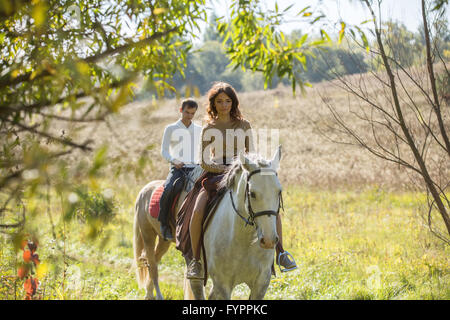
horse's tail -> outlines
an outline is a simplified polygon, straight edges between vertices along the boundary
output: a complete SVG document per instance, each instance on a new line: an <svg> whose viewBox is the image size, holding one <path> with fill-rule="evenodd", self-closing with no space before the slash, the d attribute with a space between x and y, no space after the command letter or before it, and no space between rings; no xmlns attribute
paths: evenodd
<svg viewBox="0 0 450 320"><path fill-rule="evenodd" d="M139 288L144 288L146 283L149 278L149 274L148 269L144 263L146 262L146 259L143 259L144 251L144 243L139 225L139 206L140 208L139 202L141 195L140 195L136 203L135 210L134 225L133 229L134 229L133 245L134 251L134 261L136 273L137 283L138 281Z"/></svg>

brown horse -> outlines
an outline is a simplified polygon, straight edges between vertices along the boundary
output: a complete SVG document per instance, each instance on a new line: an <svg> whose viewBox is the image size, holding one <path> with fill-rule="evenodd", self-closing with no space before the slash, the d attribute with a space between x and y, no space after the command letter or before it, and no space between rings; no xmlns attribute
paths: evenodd
<svg viewBox="0 0 450 320"><path fill-rule="evenodd" d="M162 180L155 180L147 184L140 192L136 200L135 206L134 229L134 239L133 243L134 249L134 257L136 265L136 274L139 287L145 288L146 292L145 299L155 299L154 290L156 291L156 299L161 300L163 299L159 286L158 279L158 265L164 255L170 247L171 241L165 241L160 232L160 223L157 218L153 218L149 213L149 208L152 195L155 190L165 182ZM187 175L188 182L179 195L175 208L177 213L188 192L202 172L202 168L198 166ZM176 232L173 227L173 234Z"/></svg>

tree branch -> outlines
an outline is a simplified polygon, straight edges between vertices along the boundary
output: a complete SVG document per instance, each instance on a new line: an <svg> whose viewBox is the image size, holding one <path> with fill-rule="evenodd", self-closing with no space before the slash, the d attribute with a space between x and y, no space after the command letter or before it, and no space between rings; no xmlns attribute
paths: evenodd
<svg viewBox="0 0 450 320"><path fill-rule="evenodd" d="M115 48L109 48L103 52L83 59L79 59L79 61L87 63L94 63L109 56L122 53L132 48L139 48L150 44L154 41L178 30L178 27L175 27L163 32L156 32L151 36L139 41L129 43L119 46ZM3 88L16 85L25 82L31 82L38 79L51 75L51 74L48 70L44 70L32 79L31 78L32 72L28 72L24 74L18 76L12 79L10 73L0 78L0 89Z"/></svg>
<svg viewBox="0 0 450 320"><path fill-rule="evenodd" d="M422 8L422 16L423 20L424 32L426 47L427 62L428 74L430 81L434 101L433 106L438 122L440 131L445 144L447 153L450 158L450 143L442 117L441 112L440 103L436 87L436 81L434 73L433 63L431 55L431 47L429 33L425 4L425 0L421 0Z"/></svg>

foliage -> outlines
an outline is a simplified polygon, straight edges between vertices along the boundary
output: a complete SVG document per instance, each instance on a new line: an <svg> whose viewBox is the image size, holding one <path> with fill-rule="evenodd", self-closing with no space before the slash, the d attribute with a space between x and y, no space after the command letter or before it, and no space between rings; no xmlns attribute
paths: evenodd
<svg viewBox="0 0 450 320"><path fill-rule="evenodd" d="M358 73L363 73L367 72L369 67L364 56L361 52L353 52L349 49L344 49L340 47L331 46L318 50L316 49L312 50L316 58L307 58L306 70L304 72L306 78L313 83L336 78L336 73L344 75L350 75Z"/></svg>
<svg viewBox="0 0 450 320"><path fill-rule="evenodd" d="M66 212L65 211L64 219L68 220L75 219L89 227L88 237L94 239L98 236L104 226L105 226L112 221L115 215L115 207L112 201L112 195L109 193L113 192L109 188L104 193L88 191L86 187L77 187L73 192L69 194Z"/></svg>
<svg viewBox="0 0 450 320"><path fill-rule="evenodd" d="M306 189L299 187L285 187L284 192L285 210L282 214L285 249L292 253L299 267L297 271L281 274L277 268L277 276L272 279L265 299L369 299L446 300L450 299L449 284L448 247L433 238L421 223L417 213L426 198L425 194L406 192L388 192L375 188L339 191ZM110 181L118 200L124 204L119 210L114 224L110 226L114 230L108 243L101 249L95 242L87 244L82 235L82 226L74 220L66 223L65 256L55 248L50 225L46 216L39 216L36 221L42 234L39 244L39 256L42 261L54 261L48 267L49 272L39 279L37 294L43 299L74 299L78 300L105 299L143 299L144 290L138 288L132 266L132 220L133 200L139 189L133 184L120 186ZM164 298L177 300L183 298L184 259L173 245L162 259L159 270L160 284ZM14 289L7 291L7 284L12 282L6 278L13 269L15 255L10 253L9 243L0 237L0 299L14 299ZM234 293L232 299L248 299L249 290L246 285L240 285ZM60 203L56 200L51 202L51 209L57 213ZM17 288L17 298L24 296L23 288L20 284ZM62 220L56 227L58 232L63 229ZM46 206L44 199L39 201L38 206ZM107 234L102 234L98 237L100 243ZM207 290L212 286L208 281Z"/></svg>
<svg viewBox="0 0 450 320"><path fill-rule="evenodd" d="M291 12L292 5L280 11L276 2L273 9L268 10L261 7L259 1L233 1L231 7L230 22L223 18L217 27L224 41L227 45L227 53L236 69L240 66L243 70L248 69L261 72L264 77L265 89L275 77L288 79L294 93L298 84L304 93L304 86L311 86L304 78L298 66L302 66L306 71L307 67L307 58L316 58L312 50L316 48L322 48L332 43L331 39L324 28L320 28L320 38L315 38L306 33L299 37L288 37L279 28L286 19L287 14ZM298 19L312 24L320 24L325 16L320 12L313 12L311 8L307 5L295 15ZM341 20L339 33L337 39L337 44L341 43L346 33L351 32L354 36L356 31L360 36L366 48L368 48L368 42L365 34L359 26L352 27Z"/></svg>
<svg viewBox="0 0 450 320"><path fill-rule="evenodd" d="M388 21L382 24L381 32L386 48L386 54L396 60L403 68L408 68L412 66L419 66L423 64L423 58L425 55L425 38L423 25L415 32L410 31L401 23L392 21ZM445 52L450 49L450 32L448 28L448 20L444 17L437 16L433 23L434 33L434 43L435 51L437 56L445 57ZM371 62L376 70L380 70L383 68L381 59L374 57ZM374 42L371 46L374 48L378 45Z"/></svg>
<svg viewBox="0 0 450 320"><path fill-rule="evenodd" d="M206 40L188 53L185 72L186 79L178 72L173 79L173 85L179 93L184 91L187 96L193 93L197 96L205 94L214 81L222 80L231 83L238 92L246 92L268 88L274 88L280 84L290 86L289 79L280 77L276 74L272 77L270 83L264 84L264 74L256 73L249 69L234 68L232 59L227 55L226 48L230 40L225 43L217 30L215 22L211 21L204 38ZM292 63L294 76L305 81L313 83L334 78L333 71L345 74L364 73L369 69L362 53L354 52L350 49L328 43L320 48L314 48L310 50L311 55L306 56L306 66L296 60ZM293 42L300 41L304 34L299 30L294 30L285 37ZM316 40L321 41L319 36Z"/></svg>
<svg viewBox="0 0 450 320"><path fill-rule="evenodd" d="M306 64L306 56L311 55L310 49L321 45L326 42L322 40L311 42L306 42L308 35L306 34L300 39L293 41L287 39L284 33L278 29L283 20L283 15L289 8L285 9L284 12L279 12L277 3L274 10L265 11L259 5L259 1L233 1L231 7L231 13L230 22L223 20L218 24L218 29L223 38L224 43L231 39L227 46L227 53L232 61L235 68L241 67L244 71L247 68L253 71L260 71L264 77L265 88L268 87L275 75L280 77L286 76L293 84L293 89L295 93L296 83L299 83L301 88L308 84L296 76L291 67L294 61L301 63L304 67ZM302 16L307 17L312 14L305 10Z"/></svg>
<svg viewBox="0 0 450 320"><path fill-rule="evenodd" d="M56 1L52 0L20 1L5 0L0 2L0 66L0 112L1 160L0 190L6 188L6 192L14 193L33 183L47 183L65 171L64 159L76 150L86 152L94 150L95 142L88 137L78 140L77 131L80 125L91 125L103 121L109 114L118 112L121 106L130 101L137 81L142 78L148 82L156 92L162 93L167 89L172 89L168 80L175 71L182 71L190 45L181 39L194 34L200 20L204 18L203 1L157 1L156 3L138 0L124 1L85 0L79 1ZM77 172L78 176L90 174L91 167Z"/></svg>

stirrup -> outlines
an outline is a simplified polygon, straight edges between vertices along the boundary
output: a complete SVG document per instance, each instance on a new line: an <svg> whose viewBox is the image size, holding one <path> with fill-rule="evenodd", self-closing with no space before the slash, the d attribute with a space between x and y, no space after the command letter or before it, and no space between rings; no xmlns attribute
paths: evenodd
<svg viewBox="0 0 450 320"><path fill-rule="evenodd" d="M204 276L203 267L200 261L201 260L192 259L187 267L186 274L186 278L190 280L204 280ZM194 265L196 264L199 269L200 270L195 270ZM198 272L193 272L196 271Z"/></svg>
<svg viewBox="0 0 450 320"><path fill-rule="evenodd" d="M285 251L279 254L277 259L277 263L280 269L280 272L288 272L297 269L298 267L294 258L288 251ZM285 255L289 256L292 260L294 264L294 266L290 268L283 268L282 270L282 267L280 263L281 256L285 256Z"/></svg>

